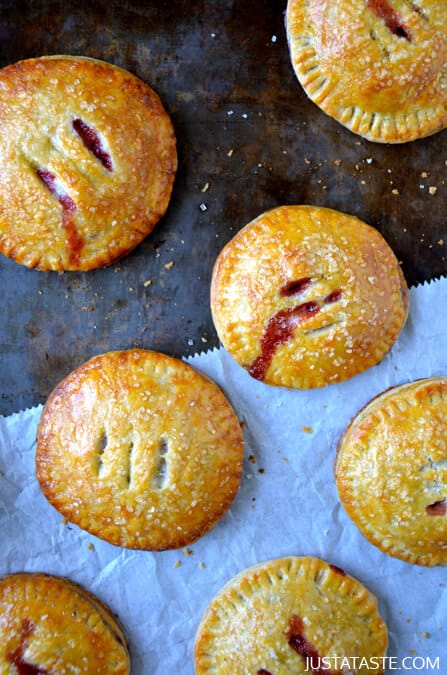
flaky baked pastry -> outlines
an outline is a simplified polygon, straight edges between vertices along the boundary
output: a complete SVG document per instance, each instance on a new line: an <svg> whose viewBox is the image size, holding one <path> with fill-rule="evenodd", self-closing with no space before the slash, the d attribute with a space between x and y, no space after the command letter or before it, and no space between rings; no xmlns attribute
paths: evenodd
<svg viewBox="0 0 447 675"><path fill-rule="evenodd" d="M0 69L0 252L22 264L44 270L87 270L108 265L129 252L150 233L168 206L177 165L174 131L169 117L155 92L134 75L114 65L86 57L48 56L19 62Z"/></svg>
<svg viewBox="0 0 447 675"><path fill-rule="evenodd" d="M447 378L440 377L416 381L387 390L364 407L353 420L340 440L335 469L339 496L348 514L368 540L390 555L415 564L430 566L447 564Z"/></svg>
<svg viewBox="0 0 447 675"><path fill-rule="evenodd" d="M287 31L293 67L298 78L308 96L326 113L354 132L372 141L392 143L403 143L435 133L447 126L447 14L444 0L289 0L287 8Z"/></svg>
<svg viewBox="0 0 447 675"><path fill-rule="evenodd" d="M128 675L130 671L130 660L125 638L122 629L108 608L93 595L67 579L36 573L32 574L20 573L0 578L0 672L4 675L47 675L59 673L80 673L100 675Z"/></svg>
<svg viewBox="0 0 447 675"><path fill-rule="evenodd" d="M221 341L230 354L254 377L268 384L296 388L311 388L345 380L378 363L394 343L405 322L408 311L408 290L398 262L390 248L379 232L356 218L327 208L308 206L282 206L262 214L239 232L221 252L214 266L211 289L211 306L214 322Z"/></svg>
<svg viewBox="0 0 447 675"><path fill-rule="evenodd" d="M195 645L195 671L197 675L217 674L222 675L298 675L309 672L341 673L334 658L341 659L347 656L351 663L363 661L364 665L354 672L366 672L375 665L374 672L383 673L382 660L387 648L387 629L378 612L376 598L361 584L342 570L319 559L310 557L288 557L262 563L246 569L226 584L210 603L198 628Z"/></svg>
<svg viewBox="0 0 447 675"><path fill-rule="evenodd" d="M45 497L70 521L113 544L130 548L158 550L182 547L205 534L229 508L238 490L241 479L244 443L240 424L231 406L215 383L182 361L150 350L132 350L110 353L95 357L67 376L51 394L43 411L38 431L36 459L37 477Z"/></svg>

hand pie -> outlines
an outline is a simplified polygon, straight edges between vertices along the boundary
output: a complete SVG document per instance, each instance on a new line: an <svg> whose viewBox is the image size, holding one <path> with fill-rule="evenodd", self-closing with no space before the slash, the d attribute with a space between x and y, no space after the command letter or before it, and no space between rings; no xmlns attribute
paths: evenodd
<svg viewBox="0 0 447 675"><path fill-rule="evenodd" d="M122 547L151 550L178 548L191 543L206 533L230 507L239 488L243 458L243 436L237 416L216 384L182 361L146 349L106 353L92 359L66 377L51 394L42 414L38 432L36 461L37 477L44 495L68 520L100 538Z"/></svg>
<svg viewBox="0 0 447 675"><path fill-rule="evenodd" d="M447 14L444 0L421 1L369 0L289 0L287 10L287 30L292 62L295 72L307 95L326 113L354 132L371 141L393 143L400 143L431 135L447 126Z"/></svg>
<svg viewBox="0 0 447 675"><path fill-rule="evenodd" d="M167 208L177 166L175 139L171 121L154 91L139 79L121 68L90 58L63 56L48 56L18 62L0 70L0 114L1 124L0 145L0 252L21 264L43 270L88 270L109 265L130 251L150 233Z"/></svg>
<svg viewBox="0 0 447 675"><path fill-rule="evenodd" d="M41 574L29 574L24 573L6 576L0 580L0 673L16 673L23 675L47 675L59 673L80 673L100 675L130 675L129 655L124 635L117 621L107 607L91 594L67 579Z"/></svg>
<svg viewBox="0 0 447 675"><path fill-rule="evenodd" d="M390 389L375 398L359 412L347 429L340 441L336 463L336 477L339 496L348 514L369 541L388 554L411 563L428 566L447 565L447 378L433 378L417 381Z"/></svg>
<svg viewBox="0 0 447 675"><path fill-rule="evenodd" d="M334 658L364 659L378 674L385 671L380 667L387 648L387 629L378 612L376 599L364 586L338 568L316 558L306 557L289 557L262 563L246 569L226 584L209 605L198 628L195 646L195 675L218 673L222 675L284 675L323 672L337 673L341 671Z"/></svg>
<svg viewBox="0 0 447 675"><path fill-rule="evenodd" d="M220 253L214 267L211 289L211 305L214 322L221 341L231 356L254 377L268 384L301 389L319 387L347 379L378 363L394 343L406 320L408 309L408 290L399 265L391 249L378 231L354 217L325 208L309 206L282 206L262 214L239 232Z"/></svg>

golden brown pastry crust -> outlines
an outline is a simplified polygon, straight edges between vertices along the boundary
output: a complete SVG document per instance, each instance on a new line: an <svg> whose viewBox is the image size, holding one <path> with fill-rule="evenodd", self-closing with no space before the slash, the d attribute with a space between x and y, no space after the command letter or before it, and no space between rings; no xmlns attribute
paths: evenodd
<svg viewBox="0 0 447 675"><path fill-rule="evenodd" d="M283 206L264 213L241 230L220 253L214 268L211 289L211 305L214 322L221 341L230 354L255 377L269 384L295 388L313 388L347 379L378 363L394 343L405 322L408 311L408 290L399 265L391 249L378 231L354 217L329 209L310 206Z"/></svg>
<svg viewBox="0 0 447 675"><path fill-rule="evenodd" d="M387 643L387 629L378 612L376 599L364 586L338 568L316 558L287 557L259 564L245 570L230 581L214 598L207 609L198 628L195 645L195 674L240 675L262 673L277 675L301 674L311 670L305 654L312 654L314 664L324 657L360 657L381 659L385 654ZM374 672L383 673L379 666ZM331 668L331 674L340 671Z"/></svg>
<svg viewBox="0 0 447 675"><path fill-rule="evenodd" d="M106 606L90 593L67 579L41 574L20 573L0 578L0 672L5 675L18 673L38 674L70 672L104 675L126 675L130 673L130 659L124 635L117 621Z"/></svg>
<svg viewBox="0 0 447 675"><path fill-rule="evenodd" d="M372 141L392 143L406 142L432 134L447 126L447 17L444 0L419 0L410 2L397 0L289 0L287 10L287 30L292 62L296 74L308 96L326 113L354 132Z"/></svg>
<svg viewBox="0 0 447 675"><path fill-rule="evenodd" d="M44 270L87 270L108 265L129 252L150 233L167 208L177 167L177 160L174 131L169 117L155 92L134 75L114 65L85 57L51 56L22 61L0 69L0 165L0 252L22 264Z"/></svg>
<svg viewBox="0 0 447 675"><path fill-rule="evenodd" d="M447 378L430 378L409 383L386 391L374 399L358 413L340 440L335 471L340 498L348 514L369 541L390 555L415 564L430 566L447 564Z"/></svg>
<svg viewBox="0 0 447 675"><path fill-rule="evenodd" d="M52 393L44 409L38 431L36 463L37 475L43 492L52 505L70 521L101 538L123 547L152 550L176 548L189 544L207 532L229 508L238 490L241 478L244 444L240 424L231 406L215 383L180 360L147 349L106 353L92 359L66 377Z"/></svg>

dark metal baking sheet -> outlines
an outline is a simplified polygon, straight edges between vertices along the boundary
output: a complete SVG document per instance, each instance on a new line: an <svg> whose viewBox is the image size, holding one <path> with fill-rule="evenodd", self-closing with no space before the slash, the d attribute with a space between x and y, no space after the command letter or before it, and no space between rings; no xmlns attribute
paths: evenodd
<svg viewBox="0 0 447 675"><path fill-rule="evenodd" d="M44 401L50 391L69 371L96 353L137 345L180 356L218 345L209 310L209 285L213 263L221 248L240 228L263 211L283 203L319 204L353 213L378 228L396 252L410 285L445 274L447 242L446 207L447 131L403 146L384 146L363 141L323 114L306 96L294 76L290 63L284 27L285 2L270 0L178 0L169 4L164 0L77 0L73 2L28 0L24 2L0 1L0 66L28 57L60 53L86 55L110 61L135 73L157 91L173 119L178 141L179 169L169 210L152 234L131 255L110 268L84 274L68 273L61 275L28 270L0 257L0 280L4 306L0 330L0 414L6 414Z"/></svg>

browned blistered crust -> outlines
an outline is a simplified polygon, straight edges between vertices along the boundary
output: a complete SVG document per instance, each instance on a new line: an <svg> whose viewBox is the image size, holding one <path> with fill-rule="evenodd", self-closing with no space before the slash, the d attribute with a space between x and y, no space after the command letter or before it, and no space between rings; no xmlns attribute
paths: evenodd
<svg viewBox="0 0 447 675"><path fill-rule="evenodd" d="M0 672L5 673L16 672L14 665L22 672L33 672L54 673L58 672L96 673L100 675L128 675L130 671L130 660L124 634L118 622L106 606L93 595L68 579L37 573L19 573L0 578Z"/></svg>
<svg viewBox="0 0 447 675"><path fill-rule="evenodd" d="M392 143L403 143L435 133L447 126L447 17L444 0L402 2L396 0L289 0L287 10L287 30L292 62L296 74L308 96L325 112L352 131L372 141Z"/></svg>
<svg viewBox="0 0 447 675"><path fill-rule="evenodd" d="M221 391L211 380L180 360L146 349L106 353L92 359L66 377L51 394L43 412L38 432L36 463L37 476L43 492L52 505L70 521L113 544L129 548L160 550L185 546L205 534L229 508L238 490L241 478L244 444L240 424L233 410Z"/></svg>
<svg viewBox="0 0 447 675"><path fill-rule="evenodd" d="M130 251L150 233L167 208L177 167L177 158L174 131L169 117L155 92L133 74L108 63L88 58L64 56L52 56L21 61L0 70L0 251L20 264L45 270L87 270L108 265ZM109 160L108 166L86 146L76 129L76 121L94 133ZM52 181L43 177L53 176L56 187L53 193L48 184Z"/></svg>
<svg viewBox="0 0 447 675"><path fill-rule="evenodd" d="M243 571L227 583L209 604L198 627L195 644L195 671L197 675L244 675L248 673L268 672L274 675L301 675L311 670L304 653L317 655L321 658L333 656L375 658L379 664L387 649L387 629L378 611L376 598L359 582L338 568L314 557L287 557L258 564ZM378 666L376 672L385 672ZM293 636L298 627L300 634ZM341 672L331 669L332 674ZM298 648L304 643L304 649Z"/></svg>
<svg viewBox="0 0 447 675"><path fill-rule="evenodd" d="M389 389L373 399L354 418L340 440L335 468L339 496L349 516L367 538L382 551L411 563L428 566L447 564L447 378L440 377L420 380Z"/></svg>
<svg viewBox="0 0 447 675"><path fill-rule="evenodd" d="M253 374L253 366L262 353L262 345L273 319L295 307L313 307L315 311L299 319L289 338L271 350L271 362L262 378L267 384L296 388L313 388L345 380L378 363L393 345L405 323L408 312L408 290L397 259L380 233L355 217L326 208L310 206L282 206L266 212L247 225L226 245L215 263L211 287L211 305L214 322L221 341L234 359Z"/></svg>

